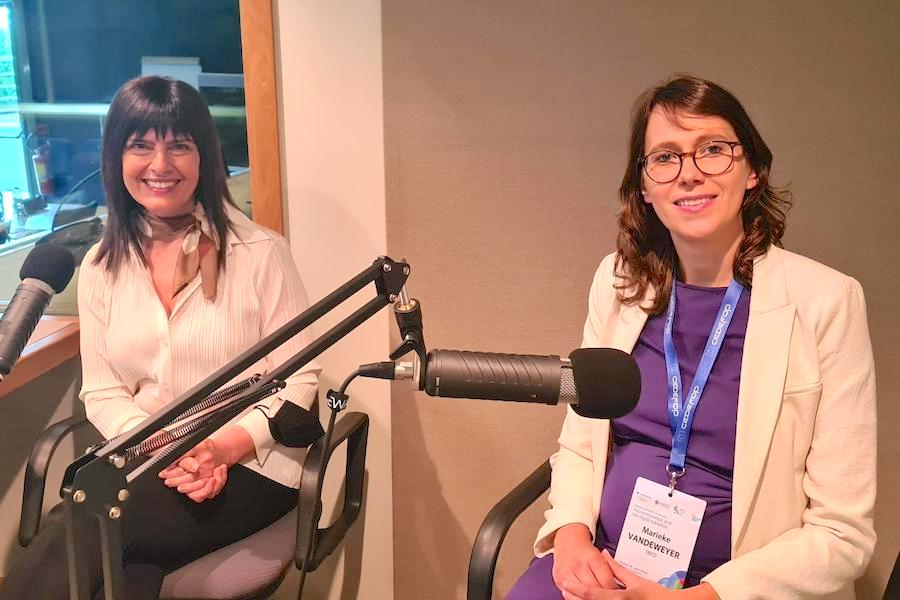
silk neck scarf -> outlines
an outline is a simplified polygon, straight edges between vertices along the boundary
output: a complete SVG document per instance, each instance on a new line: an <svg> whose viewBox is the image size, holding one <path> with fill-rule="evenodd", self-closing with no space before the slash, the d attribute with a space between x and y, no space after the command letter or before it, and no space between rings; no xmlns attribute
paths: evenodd
<svg viewBox="0 0 900 600"><path fill-rule="evenodd" d="M144 211L137 218L138 229L144 238L156 241L167 242L181 238L181 245L176 263L173 284L172 297L178 296L199 273L201 278L201 286L204 296L211 301L216 298L218 272L217 255L218 244L217 237L213 231L200 203L195 203L193 212L182 216L170 218L161 218ZM201 242L208 242L206 252L201 252Z"/></svg>

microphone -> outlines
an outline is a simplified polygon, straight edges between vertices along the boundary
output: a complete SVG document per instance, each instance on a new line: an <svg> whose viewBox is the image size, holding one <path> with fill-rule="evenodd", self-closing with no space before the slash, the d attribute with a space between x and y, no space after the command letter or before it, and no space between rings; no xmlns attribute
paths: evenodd
<svg viewBox="0 0 900 600"><path fill-rule="evenodd" d="M71 252L58 244L44 243L35 246L25 259L20 271L21 281L0 320L0 381L9 375L51 299L54 293L59 293L65 289L74 274L75 260Z"/></svg>
<svg viewBox="0 0 900 600"><path fill-rule="evenodd" d="M448 350L433 350L428 353L424 366L424 390L429 396L514 401L555 405L561 402L571 405L576 414L590 418L619 418L634 409L640 396L641 382L639 368L631 355L614 348L582 348L573 351L567 360L555 355L547 356L489 353ZM420 366L403 363L385 362L362 365L358 371L361 376L389 379L417 379Z"/></svg>

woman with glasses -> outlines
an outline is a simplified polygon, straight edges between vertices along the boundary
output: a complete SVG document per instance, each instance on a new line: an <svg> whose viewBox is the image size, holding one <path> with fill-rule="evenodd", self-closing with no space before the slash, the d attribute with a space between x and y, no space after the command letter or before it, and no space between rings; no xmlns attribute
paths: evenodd
<svg viewBox="0 0 900 600"><path fill-rule="evenodd" d="M510 592L508 599L694 598L698 599L853 598L853 581L863 573L876 542L872 522L875 493L875 380L862 291L856 280L780 247L791 197L768 182L773 156L738 100L721 86L695 77L679 76L646 92L637 100L632 122L628 165L622 182L617 251L601 263L591 287L583 346L613 346L631 353L641 369L642 393L634 412L613 421L585 419L569 409L552 462L551 506L535 543L536 559Z"/></svg>
<svg viewBox="0 0 900 600"><path fill-rule="evenodd" d="M255 224L232 205L218 138L209 110L197 90L183 82L149 75L124 83L111 103L104 128L102 172L109 210L104 238L87 253L80 270L78 290L83 380L81 395L88 418L107 440L129 431L307 308L305 293L285 239ZM133 480L122 516L125 597L130 600L158 598L165 574L270 525L296 506L304 448L287 447L274 440L267 421L289 402L308 410L316 400L319 366L310 363L287 380L284 390L250 407L168 467ZM66 534L61 507L57 505L38 534L6 576L0 598L68 599ZM97 526L85 527L78 551L84 558L92 594L101 589L101 552ZM269 371L300 351L305 339L300 334L245 370L236 380Z"/></svg>

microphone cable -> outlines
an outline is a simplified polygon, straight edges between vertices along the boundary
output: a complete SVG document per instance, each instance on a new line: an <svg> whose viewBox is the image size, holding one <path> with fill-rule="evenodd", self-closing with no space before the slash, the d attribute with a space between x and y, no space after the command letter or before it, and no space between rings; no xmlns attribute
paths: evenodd
<svg viewBox="0 0 900 600"><path fill-rule="evenodd" d="M303 590L308 570L308 565L316 549L316 540L318 533L318 523L322 510L322 503L318 500L321 496L325 473L325 465L324 461L328 451L337 414L346 408L348 397L345 392L350 383L360 374L359 368L347 376L337 392L331 390L327 393L328 405L331 409L328 423L323 437L319 460L319 470L317 474L316 484L314 497L317 501L310 520L310 535L303 555L304 559L298 587L297 600L301 600ZM303 517L298 513L298 519Z"/></svg>

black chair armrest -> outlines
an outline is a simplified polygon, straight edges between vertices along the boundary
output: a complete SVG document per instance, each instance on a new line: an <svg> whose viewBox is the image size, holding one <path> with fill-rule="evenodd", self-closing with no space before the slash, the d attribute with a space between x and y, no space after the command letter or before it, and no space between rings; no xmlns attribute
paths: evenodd
<svg viewBox="0 0 900 600"><path fill-rule="evenodd" d="M319 440L310 447L302 470L298 501L297 541L295 553L295 563L298 569L312 572L334 551L358 516L361 508L364 485L366 450L369 420L365 413L349 412L335 424L330 445L322 461L321 451L323 439ZM344 490L344 499L342 512L331 526L321 529L317 527L323 510L321 496L315 492L319 470L326 470L333 451L344 441L348 443ZM314 535L315 549L312 556L306 557L306 551Z"/></svg>
<svg viewBox="0 0 900 600"><path fill-rule="evenodd" d="M30 543L37 533L39 528L42 510L46 479L51 459L57 447L65 436L89 423L84 415L74 415L51 425L39 435L33 446L29 456L24 475L23 495L18 537L21 546L25 547Z"/></svg>
<svg viewBox="0 0 900 600"><path fill-rule="evenodd" d="M467 593L467 600L490 600L492 596L494 573L502 544L511 526L517 517L549 488L551 469L549 461L546 461L533 472L492 508L483 522L476 536L469 563Z"/></svg>

